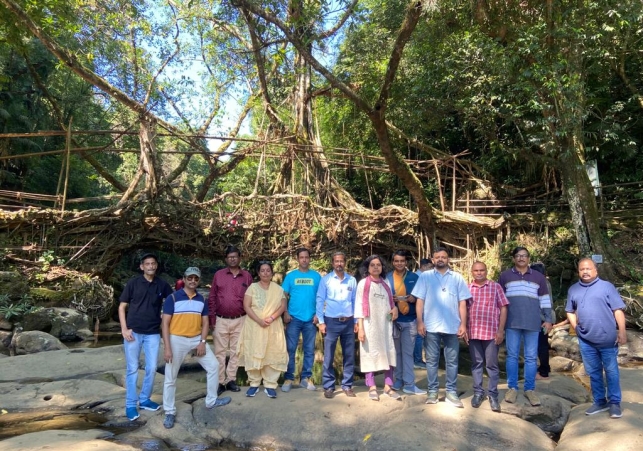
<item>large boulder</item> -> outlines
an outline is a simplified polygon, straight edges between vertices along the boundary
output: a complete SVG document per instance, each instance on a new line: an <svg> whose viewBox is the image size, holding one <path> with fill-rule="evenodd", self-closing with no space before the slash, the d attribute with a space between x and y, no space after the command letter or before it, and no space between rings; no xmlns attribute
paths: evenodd
<svg viewBox="0 0 643 451"><path fill-rule="evenodd" d="M578 337L570 335L566 329L557 329L552 334L550 342L550 347L555 350L557 356L568 358L579 362L582 361L578 341Z"/></svg>
<svg viewBox="0 0 643 451"><path fill-rule="evenodd" d="M62 341L73 341L79 339L83 339L87 337L86 331L79 334L80 330L89 331L89 320L87 315L70 308L52 308L51 311L52 328L50 334L57 337Z"/></svg>
<svg viewBox="0 0 643 451"><path fill-rule="evenodd" d="M566 372L573 371L579 366L579 362L565 357L557 356L553 356L549 361L552 372Z"/></svg>
<svg viewBox="0 0 643 451"><path fill-rule="evenodd" d="M19 333L15 336L13 341L14 351L16 355L23 355L57 350L68 349L58 338L41 331L28 331Z"/></svg>
<svg viewBox="0 0 643 451"><path fill-rule="evenodd" d="M550 374L549 379L537 381L536 390L541 402L541 406L532 406L520 392L516 403L510 404L505 402L501 403L502 412L513 415L535 424L548 433L554 435L559 434L564 428L572 408L576 405L588 402L590 398L588 391L582 384L567 376ZM500 387L507 387L503 383Z"/></svg>
<svg viewBox="0 0 643 451"><path fill-rule="evenodd" d="M93 335L89 330L89 320L86 314L82 313L70 308L39 308L25 315L21 323L22 328L26 331L33 330L37 330L46 332L58 338L62 341L73 341L85 339Z"/></svg>
<svg viewBox="0 0 643 451"><path fill-rule="evenodd" d="M11 331L13 328L13 323L7 320L2 316L0 316L0 330L2 330Z"/></svg>
<svg viewBox="0 0 643 451"><path fill-rule="evenodd" d="M51 331L52 325L50 310L51 309L39 307L34 309L23 316L20 325L24 331L41 331L49 333Z"/></svg>
<svg viewBox="0 0 643 451"><path fill-rule="evenodd" d="M0 330L0 354L4 354L9 355L10 353L10 346L13 334L14 333L10 331Z"/></svg>

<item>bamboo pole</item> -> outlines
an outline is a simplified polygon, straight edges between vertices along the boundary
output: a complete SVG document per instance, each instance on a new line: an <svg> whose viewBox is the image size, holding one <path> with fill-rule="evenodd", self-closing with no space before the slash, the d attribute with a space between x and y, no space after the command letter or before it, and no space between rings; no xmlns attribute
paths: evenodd
<svg viewBox="0 0 643 451"><path fill-rule="evenodd" d="M69 177L70 165L71 136L71 129L72 125L73 117L70 117L69 123L67 131L66 146L67 150L66 159L66 167L65 180L63 194L61 209L61 219L64 215L65 207Z"/></svg>
<svg viewBox="0 0 643 451"><path fill-rule="evenodd" d="M452 181L452 211L455 211L456 197L456 159L454 155L453 160Z"/></svg>

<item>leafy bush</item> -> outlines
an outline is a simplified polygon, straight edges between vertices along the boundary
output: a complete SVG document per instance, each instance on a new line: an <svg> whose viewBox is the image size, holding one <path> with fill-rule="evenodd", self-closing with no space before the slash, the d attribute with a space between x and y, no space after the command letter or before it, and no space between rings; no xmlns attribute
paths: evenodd
<svg viewBox="0 0 643 451"><path fill-rule="evenodd" d="M27 294L23 295L18 301L12 302L10 297L3 293L0 297L0 316L3 316L6 320L10 320L21 317L33 309L33 299Z"/></svg>

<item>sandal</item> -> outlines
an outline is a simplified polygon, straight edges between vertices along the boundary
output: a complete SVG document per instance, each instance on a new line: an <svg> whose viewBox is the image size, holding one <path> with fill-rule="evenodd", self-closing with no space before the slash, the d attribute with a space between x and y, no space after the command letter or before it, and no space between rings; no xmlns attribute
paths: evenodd
<svg viewBox="0 0 643 451"><path fill-rule="evenodd" d="M389 388L389 389L384 391L384 394L395 400L401 400L402 398L400 394L393 390Z"/></svg>
<svg viewBox="0 0 643 451"><path fill-rule="evenodd" d="M372 389L368 391L369 399L370 399L374 401L379 401L380 399L376 389Z"/></svg>

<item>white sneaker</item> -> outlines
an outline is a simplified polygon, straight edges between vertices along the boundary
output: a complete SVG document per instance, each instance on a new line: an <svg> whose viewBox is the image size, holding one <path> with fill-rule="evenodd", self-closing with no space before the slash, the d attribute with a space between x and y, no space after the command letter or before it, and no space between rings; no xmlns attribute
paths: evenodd
<svg viewBox="0 0 643 451"><path fill-rule="evenodd" d="M302 380L301 378L300 385L301 387L311 391L315 391L317 389L309 378L303 378Z"/></svg>
<svg viewBox="0 0 643 451"><path fill-rule="evenodd" d="M291 390L292 386L292 380L285 380L282 386L281 387L281 391L284 392L288 392Z"/></svg>

